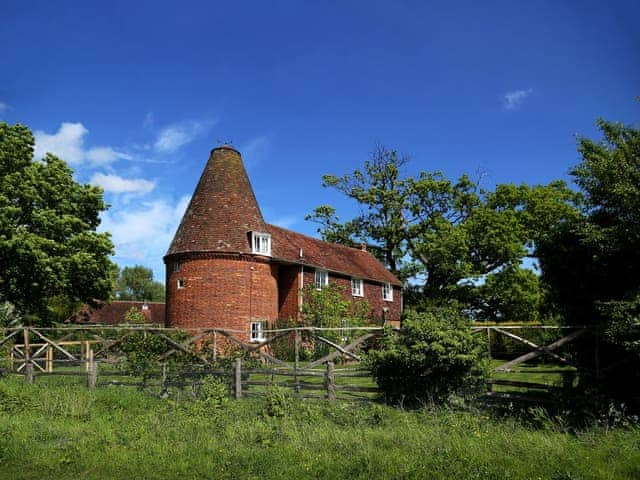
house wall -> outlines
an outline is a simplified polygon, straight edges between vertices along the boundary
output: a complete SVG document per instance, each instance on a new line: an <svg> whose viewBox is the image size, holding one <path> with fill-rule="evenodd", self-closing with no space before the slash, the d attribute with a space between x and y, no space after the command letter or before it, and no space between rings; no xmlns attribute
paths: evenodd
<svg viewBox="0 0 640 480"><path fill-rule="evenodd" d="M344 298L357 302L364 301L368 302L376 319L383 319L383 312L387 322L399 326L402 304L402 292L399 287L393 286L393 301L385 301L382 296L382 284L363 280L364 293L364 297L354 297L351 293L351 277L339 276L329 272L329 283L335 283L344 289ZM306 267L304 275L304 285L315 284L315 269ZM382 308L388 308L388 312L384 313Z"/></svg>
<svg viewBox="0 0 640 480"><path fill-rule="evenodd" d="M300 266L296 265L289 266L281 265L278 273L279 307L279 319L299 319L300 277Z"/></svg>
<svg viewBox="0 0 640 480"><path fill-rule="evenodd" d="M268 320L273 321L278 317L278 267L270 263L269 258L241 255L209 253L205 254L176 254L166 258L166 323L167 327L192 328L220 328L240 330L248 333L236 335L241 339L248 340L250 321ZM180 272L174 272L172 264L177 261L180 263ZM177 288L178 279L184 279L186 285L181 289Z"/></svg>

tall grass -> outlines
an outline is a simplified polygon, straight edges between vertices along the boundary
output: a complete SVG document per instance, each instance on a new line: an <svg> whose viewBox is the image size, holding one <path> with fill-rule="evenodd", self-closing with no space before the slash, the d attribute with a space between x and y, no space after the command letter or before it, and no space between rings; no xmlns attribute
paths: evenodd
<svg viewBox="0 0 640 480"><path fill-rule="evenodd" d="M546 418L540 411L535 424L493 417L485 412L439 409L408 412L379 405L327 404L323 402L299 402L274 389L265 399L215 403L187 398L163 400L126 387L103 387L90 392L79 385L27 385L18 380L0 380L0 479L82 478L99 479L121 478L178 479L359 478L474 479L640 479L640 429L636 426L608 430L595 428L576 433L566 432L561 422Z"/></svg>

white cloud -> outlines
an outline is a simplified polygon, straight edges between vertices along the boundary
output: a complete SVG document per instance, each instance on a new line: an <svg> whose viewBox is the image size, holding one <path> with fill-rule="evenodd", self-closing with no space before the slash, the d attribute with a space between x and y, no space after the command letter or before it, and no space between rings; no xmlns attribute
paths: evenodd
<svg viewBox="0 0 640 480"><path fill-rule="evenodd" d="M164 200L156 200L105 212L102 217L102 222L100 230L110 232L115 246L117 262L121 265L140 263L150 266L154 270L156 279L164 278L162 258L166 253L180 221L190 200L190 196L183 196L176 205L172 205Z"/></svg>
<svg viewBox="0 0 640 480"><path fill-rule="evenodd" d="M155 182L142 179L126 179L114 174L95 173L91 178L90 183L97 185L103 188L105 192L118 193L126 193L145 194L151 192L155 187Z"/></svg>
<svg viewBox="0 0 640 480"><path fill-rule="evenodd" d="M96 166L109 164L119 159L130 160L134 158L126 153L117 151L110 147L94 147L86 152L86 157L92 165Z"/></svg>
<svg viewBox="0 0 640 480"><path fill-rule="evenodd" d="M214 122L208 121L203 122L197 121L186 121L168 126L161 130L158 135L154 144L154 148L157 152L164 153L171 153L175 151L179 148L191 142L201 135L205 133L210 129Z"/></svg>
<svg viewBox="0 0 640 480"><path fill-rule="evenodd" d="M47 152L49 152L72 164L79 164L85 159L85 153L83 149L84 136L89 132L81 123L66 123L62 123L57 133L53 134L48 134L42 131L37 131L34 133L36 146L35 147L35 158L40 159L44 157Z"/></svg>
<svg viewBox="0 0 640 480"><path fill-rule="evenodd" d="M36 159L42 159L48 151L71 164L77 165L86 162L94 166L109 164L119 159L132 160L131 156L107 146L93 147L86 151L83 144L86 136L89 132L82 123L75 123L63 122L57 132L53 134L49 134L43 131L37 131L34 133L36 145L34 155Z"/></svg>
<svg viewBox="0 0 640 480"><path fill-rule="evenodd" d="M5 103L0 101L0 114L4 113L11 109L11 107L7 104Z"/></svg>
<svg viewBox="0 0 640 480"><path fill-rule="evenodd" d="M526 98L533 93L533 89L530 88L525 90L517 90L506 92L503 96L503 104L505 109L509 110L513 110L519 108Z"/></svg>

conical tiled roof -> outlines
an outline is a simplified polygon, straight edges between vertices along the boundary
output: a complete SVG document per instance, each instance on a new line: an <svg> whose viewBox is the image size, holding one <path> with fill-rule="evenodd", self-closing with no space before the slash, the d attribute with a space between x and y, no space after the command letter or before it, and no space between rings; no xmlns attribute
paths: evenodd
<svg viewBox="0 0 640 480"><path fill-rule="evenodd" d="M225 145L213 149L198 184L166 255L189 252L208 252L251 253L248 231L268 232L243 164L240 153L232 147Z"/></svg>

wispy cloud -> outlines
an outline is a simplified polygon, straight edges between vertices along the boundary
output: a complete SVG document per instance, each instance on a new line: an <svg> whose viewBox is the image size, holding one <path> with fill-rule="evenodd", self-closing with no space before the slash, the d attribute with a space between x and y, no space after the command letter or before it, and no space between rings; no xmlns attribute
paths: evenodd
<svg viewBox="0 0 640 480"><path fill-rule="evenodd" d="M11 109L10 105L0 101L0 114L2 114L10 110L12 110Z"/></svg>
<svg viewBox="0 0 640 480"><path fill-rule="evenodd" d="M141 263L151 267L155 273L155 278L163 278L163 267L162 258L166 253L173 236L190 200L190 196L184 196L174 205L162 199L145 202L124 208L111 209L103 214L100 230L110 232L116 249L116 258L118 263L122 265Z"/></svg>
<svg viewBox="0 0 640 480"><path fill-rule="evenodd" d="M276 218L270 221L271 224L284 228L289 228L291 227L298 222L299 218L296 217L292 215L288 215L290 216L284 216Z"/></svg>
<svg viewBox="0 0 640 480"><path fill-rule="evenodd" d="M155 118L154 113L150 111L146 114L144 119L143 122L143 128L148 129L152 128L153 127L155 122Z"/></svg>
<svg viewBox="0 0 640 480"><path fill-rule="evenodd" d="M84 163L88 163L94 166L106 165L120 159L130 160L133 158L129 154L119 151L111 147L105 146L94 147L87 150L84 146L85 137L88 135L89 131L82 123L77 123L63 122L56 133L50 134L39 130L34 133L36 146L34 156L38 159L42 158L49 152L61 158L70 164L77 165Z"/></svg>
<svg viewBox="0 0 640 480"><path fill-rule="evenodd" d="M162 129L159 133L154 144L155 151L162 153L172 153L181 147L191 142L201 135L209 131L212 126L217 122L209 120L207 121L188 121L172 124Z"/></svg>
<svg viewBox="0 0 640 480"><path fill-rule="evenodd" d="M114 174L95 173L91 178L90 183L97 185L103 188L105 192L109 192L118 194L122 193L137 194L141 195L151 192L155 187L155 182L143 179L126 179Z"/></svg>
<svg viewBox="0 0 640 480"><path fill-rule="evenodd" d="M261 135L256 137L241 145L239 149L242 155L246 168L250 170L259 164L267 154L269 149L270 141L269 137L265 135Z"/></svg>
<svg viewBox="0 0 640 480"><path fill-rule="evenodd" d="M92 165L96 166L108 164L120 159L128 160L132 160L134 158L132 156L126 153L117 151L110 147L95 147L87 151L86 156Z"/></svg>
<svg viewBox="0 0 640 480"><path fill-rule="evenodd" d="M525 90L519 90L509 91L504 94L502 99L504 108L507 110L514 110L519 108L528 96L529 97L533 92L533 89L530 88Z"/></svg>

